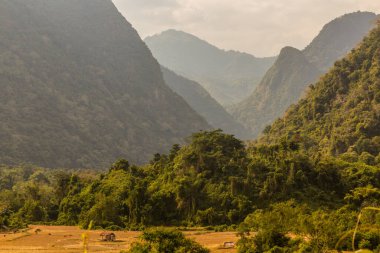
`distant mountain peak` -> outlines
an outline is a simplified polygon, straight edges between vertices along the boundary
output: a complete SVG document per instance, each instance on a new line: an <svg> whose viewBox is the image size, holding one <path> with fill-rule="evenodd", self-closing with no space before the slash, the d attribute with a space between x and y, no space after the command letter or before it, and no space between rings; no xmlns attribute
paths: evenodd
<svg viewBox="0 0 380 253"><path fill-rule="evenodd" d="M374 163L375 157L379 157L380 147L380 92L379 77L380 69L379 65L380 37L380 23L363 41L343 59L336 62L333 68L311 87L305 98L289 109L285 116L273 123L261 140L265 142L273 143L285 138L290 141L296 141L303 144L306 149L313 155L329 155L340 156L344 153L350 159L356 160L361 156L366 156L365 162L369 164Z"/></svg>
<svg viewBox="0 0 380 253"><path fill-rule="evenodd" d="M274 61L276 57L261 58L257 58L252 55L232 50L228 51L219 48L191 34L181 31L171 29L155 35L146 38L145 41L155 57L162 65L187 78L195 81L202 85L219 103L225 106L236 103L247 97L252 91L262 77Z"/></svg>
<svg viewBox="0 0 380 253"><path fill-rule="evenodd" d="M167 29L158 34L154 35L153 36L165 36L163 35L177 36L181 35L185 37L189 37L201 40L200 38L190 33L186 32L182 30L174 29ZM148 36L151 37L153 37L152 36Z"/></svg>
<svg viewBox="0 0 380 253"><path fill-rule="evenodd" d="M280 55L278 56L281 56L289 54L302 54L302 53L299 49L289 46L285 46L287 47L282 48L280 52Z"/></svg>
<svg viewBox="0 0 380 253"><path fill-rule="evenodd" d="M204 46L211 48L215 50L222 50L211 44L205 40L198 37L190 33L185 32L185 31L173 29L170 29L163 31L160 33L150 36L147 37L143 40L149 44L150 41L159 39L160 40L166 40L164 41L172 40L174 44L175 43L186 43L188 46L188 43L198 43L203 45Z"/></svg>
<svg viewBox="0 0 380 253"><path fill-rule="evenodd" d="M301 59L304 60L306 59L303 53L299 49L292 47L289 46L282 48L278 57L275 63L276 64L280 64L287 61L292 61Z"/></svg>
<svg viewBox="0 0 380 253"><path fill-rule="evenodd" d="M316 81L320 75L333 66L334 62L340 59L353 49L374 26L377 15L369 12L355 12L338 18L326 24L316 38L302 51L292 47L286 47L282 49L278 58L273 65L267 72L258 86L249 97L231 109L235 118L239 120L242 124L251 129L256 136L260 134L267 124L271 124L274 120L282 115L291 104L296 103L305 92L310 84Z"/></svg>
<svg viewBox="0 0 380 253"><path fill-rule="evenodd" d="M351 49L359 43L362 39L376 23L377 15L371 12L357 12L346 14L333 20L325 25L320 32L303 51L308 60L322 70L327 71L337 59L344 57Z"/></svg>

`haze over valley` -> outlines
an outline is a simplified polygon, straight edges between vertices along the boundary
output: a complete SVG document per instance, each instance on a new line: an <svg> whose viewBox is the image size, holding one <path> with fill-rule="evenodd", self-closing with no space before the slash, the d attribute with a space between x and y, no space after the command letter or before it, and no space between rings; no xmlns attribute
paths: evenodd
<svg viewBox="0 0 380 253"><path fill-rule="evenodd" d="M10 252L203 253L296 253L380 252L380 15L380 3L373 1L308 0L304 1L256 0L251 1L177 0L148 1L92 0L0 0L0 252Z"/></svg>

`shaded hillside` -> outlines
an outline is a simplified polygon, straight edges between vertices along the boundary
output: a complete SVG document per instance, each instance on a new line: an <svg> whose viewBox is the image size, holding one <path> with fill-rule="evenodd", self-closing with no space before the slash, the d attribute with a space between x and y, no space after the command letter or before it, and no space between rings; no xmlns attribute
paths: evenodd
<svg viewBox="0 0 380 253"><path fill-rule="evenodd" d="M369 31L374 27L376 16L375 14L366 12L358 12L345 15L325 25L321 32L305 50L301 51L294 49L285 48L274 65L266 74L261 82L250 97L235 106L231 107L230 110L235 118L244 125L252 130L254 136L257 136L264 130L265 126L270 125L274 120L282 115L290 105L297 102L310 84L317 81L319 75L325 73L331 67L334 62L342 57L358 44Z"/></svg>
<svg viewBox="0 0 380 253"><path fill-rule="evenodd" d="M297 104L289 109L284 118L276 121L261 140L272 143L284 138L293 141L300 142L315 155L317 151L323 155L341 155L345 158L354 160L358 158L369 164L375 164L375 156L379 160L380 144L380 22L378 27L374 29L359 47L342 60L337 62L334 67L311 88L306 97Z"/></svg>
<svg viewBox="0 0 380 253"><path fill-rule="evenodd" d="M184 32L173 30L169 30L162 33L145 39L146 43L151 50L156 59L164 66L185 77L198 82L222 105L230 105L239 102L245 98L251 93L274 61L275 57L263 58L257 58L251 55L234 51L224 51L190 34Z"/></svg>
<svg viewBox="0 0 380 253"><path fill-rule="evenodd" d="M316 81L321 72L315 66L308 62L302 52L295 48L285 47L281 52L277 60L267 73L255 91L250 97L239 104L233 111L234 115L242 122L249 122L251 131L256 136L268 125L272 123L275 118L279 116L279 110L284 111L285 107L297 101L302 94L305 88L305 84L309 84Z"/></svg>
<svg viewBox="0 0 380 253"><path fill-rule="evenodd" d="M227 133L233 134L239 138L245 139L249 139L249 135L247 130L240 124L234 120L230 114L213 98L210 95L201 85L176 74L172 71L164 67L162 67L163 76L166 83L170 88L185 99L185 100L195 111L206 119L210 125L217 129L221 129Z"/></svg>
<svg viewBox="0 0 380 253"><path fill-rule="evenodd" d="M116 158L125 157L136 163L146 161L152 153L165 151L174 143L178 143L192 132L209 127L207 123L189 107L185 101L166 86L163 80L160 67L136 32L117 10L110 0L32 0L1 0L0 17L0 102L0 163L11 164L27 162L48 167L105 167Z"/></svg>

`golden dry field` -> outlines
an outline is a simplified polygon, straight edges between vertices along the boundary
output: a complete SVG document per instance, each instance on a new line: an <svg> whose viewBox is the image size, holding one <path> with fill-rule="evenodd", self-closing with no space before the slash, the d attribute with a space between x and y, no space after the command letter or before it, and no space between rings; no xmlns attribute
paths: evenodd
<svg viewBox="0 0 380 253"><path fill-rule="evenodd" d="M35 253L39 252L48 253L83 253L83 247L82 234L87 233L89 237L89 249L88 253L95 252L118 253L122 250L128 249L132 243L139 239L140 232L133 232L115 231L117 242L101 242L99 234L104 231L88 231L82 230L77 227L67 226L31 226L29 230L23 232L12 234L0 234L0 253ZM235 242L239 239L234 232L213 232L191 231L185 231L186 236L193 239L209 249L214 253L235 253L236 249L219 249L224 242L230 241ZM38 228L42 232L35 233Z"/></svg>

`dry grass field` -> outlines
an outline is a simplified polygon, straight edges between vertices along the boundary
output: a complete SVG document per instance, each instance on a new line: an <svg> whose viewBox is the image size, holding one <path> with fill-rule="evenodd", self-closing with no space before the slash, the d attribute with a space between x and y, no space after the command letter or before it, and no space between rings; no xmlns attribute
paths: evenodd
<svg viewBox="0 0 380 253"><path fill-rule="evenodd" d="M122 250L128 249L133 242L137 240L140 234L139 232L129 232L119 231L115 232L117 241L115 242L105 242L101 241L99 236L102 231L86 231L82 230L77 227L63 226L31 226L29 230L23 232L12 234L0 234L0 253L35 253L39 252L48 253L83 253L82 233L87 233L89 237L89 253L94 252L118 253ZM238 240L234 232L215 232L185 231L186 236L195 240L209 249L214 253L235 253L236 249L219 249L224 242L230 241L235 242ZM42 232L35 233L36 229L40 229Z"/></svg>

